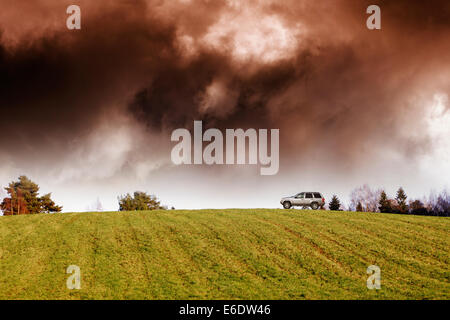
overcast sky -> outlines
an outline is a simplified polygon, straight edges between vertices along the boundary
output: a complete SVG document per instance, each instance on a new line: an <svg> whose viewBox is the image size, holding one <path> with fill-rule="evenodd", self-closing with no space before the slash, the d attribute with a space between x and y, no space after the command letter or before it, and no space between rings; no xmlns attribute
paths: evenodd
<svg viewBox="0 0 450 320"><path fill-rule="evenodd" d="M24 173L41 186L41 193L52 192L54 200L68 211L84 211L99 198L105 210L118 210L117 195L138 190L156 194L164 204L178 208L280 207L279 197L302 191L321 191L329 200L334 193L346 201L352 188L364 184L384 188L391 196L402 185L410 197L418 197L449 186L450 168L450 115L448 98L450 90L450 1L419 1L395 0L375 2L381 7L382 30L368 30L366 9L373 1L305 1L301 0L227 1L60 1L20 1L0 0L0 181L1 187ZM169 140L175 128L192 129L194 120L202 120L205 128L280 129L280 169L277 175L261 177L258 165L200 166L174 166L169 155L175 143ZM72 3L81 7L81 30L68 30L66 9Z"/></svg>

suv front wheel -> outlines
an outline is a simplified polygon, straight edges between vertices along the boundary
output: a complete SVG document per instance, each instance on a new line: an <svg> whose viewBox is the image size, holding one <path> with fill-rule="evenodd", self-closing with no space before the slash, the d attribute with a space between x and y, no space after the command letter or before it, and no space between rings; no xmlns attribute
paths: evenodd
<svg viewBox="0 0 450 320"><path fill-rule="evenodd" d="M284 209L290 209L291 207L291 203L289 201L285 201L283 204Z"/></svg>

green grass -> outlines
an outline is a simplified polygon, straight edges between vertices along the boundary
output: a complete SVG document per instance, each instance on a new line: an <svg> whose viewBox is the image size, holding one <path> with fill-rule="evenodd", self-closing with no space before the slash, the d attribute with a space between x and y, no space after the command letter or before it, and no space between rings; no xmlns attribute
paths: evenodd
<svg viewBox="0 0 450 320"><path fill-rule="evenodd" d="M446 218L385 214L290 210L237 210L221 210L84 213L0 217L0 299L450 299L449 247L450 220ZM381 290L368 290L366 286L366 268L373 263L381 268ZM81 290L68 290L66 268L70 265L78 265L81 269Z"/></svg>

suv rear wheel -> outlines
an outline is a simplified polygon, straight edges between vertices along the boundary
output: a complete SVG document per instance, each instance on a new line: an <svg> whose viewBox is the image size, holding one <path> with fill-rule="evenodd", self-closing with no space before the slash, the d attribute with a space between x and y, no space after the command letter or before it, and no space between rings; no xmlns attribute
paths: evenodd
<svg viewBox="0 0 450 320"><path fill-rule="evenodd" d="M318 210L319 206L318 203L315 202L311 204L311 208L314 210Z"/></svg>
<svg viewBox="0 0 450 320"><path fill-rule="evenodd" d="M291 207L291 203L289 201L285 201L284 203L283 201L283 205L284 209L290 209Z"/></svg>

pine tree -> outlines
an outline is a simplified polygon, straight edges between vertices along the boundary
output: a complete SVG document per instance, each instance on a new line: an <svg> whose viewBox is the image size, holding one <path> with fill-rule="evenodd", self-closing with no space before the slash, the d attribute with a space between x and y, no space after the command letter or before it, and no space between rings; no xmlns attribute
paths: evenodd
<svg viewBox="0 0 450 320"><path fill-rule="evenodd" d="M399 208L399 213L407 213L408 211L408 206L406 202L407 197L402 187L400 187L397 192L396 200L398 204Z"/></svg>
<svg viewBox="0 0 450 320"><path fill-rule="evenodd" d="M337 196L335 195L333 195L332 199L329 204L329 209L335 211L339 210L340 209L340 205L341 205L339 200Z"/></svg>
<svg viewBox="0 0 450 320"><path fill-rule="evenodd" d="M386 191L382 191L380 195L379 203L379 207L380 212L384 213L388 213L392 212L392 209L389 201L385 192Z"/></svg>

